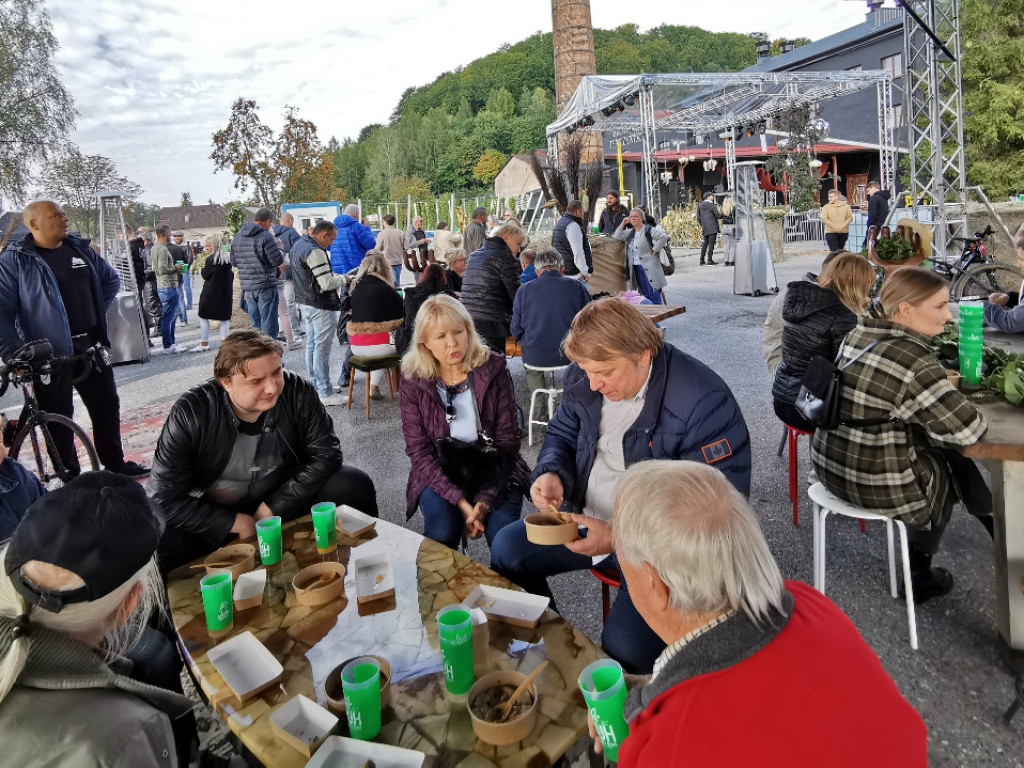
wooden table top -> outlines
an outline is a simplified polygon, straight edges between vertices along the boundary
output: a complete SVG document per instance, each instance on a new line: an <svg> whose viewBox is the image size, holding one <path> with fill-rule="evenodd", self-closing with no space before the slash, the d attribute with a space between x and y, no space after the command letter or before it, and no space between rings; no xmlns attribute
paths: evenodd
<svg viewBox="0 0 1024 768"><path fill-rule="evenodd" d="M1012 405L1003 400L995 403L979 403L978 407L984 414L988 423L988 429L979 442L964 449L964 455L976 459L986 459L1002 461L1024 461L1024 409ZM999 332L986 328L984 334L984 341L1009 352L1024 352L1024 335Z"/></svg>
<svg viewBox="0 0 1024 768"><path fill-rule="evenodd" d="M639 305L634 305L640 312L657 323L686 312L685 306L680 305L676 306L648 304L641 304Z"/></svg>
<svg viewBox="0 0 1024 768"><path fill-rule="evenodd" d="M216 644L206 629L198 583L203 570L183 568L171 573L168 584L171 611L188 663L214 708L257 759L274 768L305 766L307 758L274 736L268 715L298 693L325 705L322 682L336 665L356 655L373 654L386 658L392 666L392 702L383 712L383 728L376 740L425 753L424 767L551 765L587 732L587 711L577 685L578 675L586 665L604 654L580 632L549 608L536 629L524 629L489 621L489 644L477 660L476 677L496 669L532 668L544 657L551 663L537 681L542 705L536 728L524 741L512 746L496 748L475 739L465 703L446 695L434 617L441 607L463 601L478 584L510 588L510 583L480 564L414 532L380 520L374 530L350 541L339 536L338 552L325 556L316 554L310 517L283 526L284 559L270 568L263 605L236 613L231 637L250 630L285 668L282 684L241 705L209 661L206 652ZM334 558L346 566L344 595L318 608L297 605L290 581L301 567ZM354 598L355 586L348 564L354 549L358 557L386 552L391 558L396 588L394 597L359 606ZM347 724L343 716L335 733L347 735Z"/></svg>

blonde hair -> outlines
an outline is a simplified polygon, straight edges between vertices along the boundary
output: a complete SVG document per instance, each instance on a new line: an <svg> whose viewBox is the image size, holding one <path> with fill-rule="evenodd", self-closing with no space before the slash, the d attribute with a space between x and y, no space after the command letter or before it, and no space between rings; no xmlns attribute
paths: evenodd
<svg viewBox="0 0 1024 768"><path fill-rule="evenodd" d="M869 305L869 293L876 279L874 267L862 256L849 252L842 252L825 265L817 281L819 286L835 293L846 307L859 316L865 313Z"/></svg>
<svg viewBox="0 0 1024 768"><path fill-rule="evenodd" d="M618 492L613 527L614 546L618 556L636 567L648 562L668 588L672 607L681 613L713 614L725 610L743 610L754 623L766 622L773 612L783 612L784 584L780 570L768 546L751 506L719 470L696 461L650 460L634 464L625 475Z"/></svg>
<svg viewBox="0 0 1024 768"><path fill-rule="evenodd" d="M354 290L361 280L368 275L378 278L393 288L395 287L394 276L391 266L382 252L372 248L366 255L362 261L353 280L350 290Z"/></svg>
<svg viewBox="0 0 1024 768"><path fill-rule="evenodd" d="M732 196L725 198L722 203L720 209L723 216L730 216L734 209L734 202Z"/></svg>
<svg viewBox="0 0 1024 768"><path fill-rule="evenodd" d="M480 367L490 358L491 352L482 342L475 328L471 317L463 305L453 297L442 294L437 294L427 299L421 306L415 318L413 336L409 349L402 359L401 368L402 375L409 379L437 379L440 375L439 363L430 350L426 347L424 340L430 331L439 326L447 328L466 328L468 337L468 346L464 360L464 365L467 372Z"/></svg>
<svg viewBox="0 0 1024 768"><path fill-rule="evenodd" d="M915 307L920 305L940 290L949 288L949 282L929 270L908 267L897 270L884 281L880 295L880 301L885 317L892 320L902 304L906 303Z"/></svg>
<svg viewBox="0 0 1024 768"><path fill-rule="evenodd" d="M447 249L444 254L444 257L448 264L452 264L453 263L461 258L465 258L466 256L465 250L461 247L453 247Z"/></svg>
<svg viewBox="0 0 1024 768"><path fill-rule="evenodd" d="M644 351L650 351L652 360L661 351L663 344L662 337L654 322L644 315L631 304L621 299L609 298L588 303L575 317L563 344L563 350L567 358L576 363L583 359L603 362L624 357L636 361Z"/></svg>

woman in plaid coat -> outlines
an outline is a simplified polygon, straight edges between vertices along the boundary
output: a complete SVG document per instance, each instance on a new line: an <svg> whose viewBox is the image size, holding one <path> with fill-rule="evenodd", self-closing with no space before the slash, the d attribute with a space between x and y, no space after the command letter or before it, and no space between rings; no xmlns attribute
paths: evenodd
<svg viewBox="0 0 1024 768"><path fill-rule="evenodd" d="M842 361L850 361L870 345L874 347L844 369L841 416L844 423L834 430L817 430L812 444L812 460L822 484L836 496L860 507L902 520L907 525L915 603L949 592L954 584L950 573L930 566L955 501L959 500L993 533L991 494L974 463L962 456L959 449L977 442L988 426L982 413L950 383L934 353L930 338L940 333L950 317L948 283L933 273L917 269L901 269L886 280L880 296L885 319L864 318L847 336L842 351ZM881 424L861 425L857 422L886 419Z"/></svg>

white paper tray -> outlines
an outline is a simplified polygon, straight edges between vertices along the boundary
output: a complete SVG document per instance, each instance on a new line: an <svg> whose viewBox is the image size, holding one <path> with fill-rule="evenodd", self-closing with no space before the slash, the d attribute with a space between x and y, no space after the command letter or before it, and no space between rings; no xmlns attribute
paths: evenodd
<svg viewBox="0 0 1024 768"><path fill-rule="evenodd" d="M270 715L271 726L278 737L308 757L339 722L337 717L305 696L299 694L289 700Z"/></svg>
<svg viewBox="0 0 1024 768"><path fill-rule="evenodd" d="M376 519L348 505L341 505L336 508L336 529L342 533L350 537L356 536L375 527Z"/></svg>
<svg viewBox="0 0 1024 768"><path fill-rule="evenodd" d="M536 627L551 599L522 592L485 585L478 585L462 603L467 609L480 608L489 620L502 622L523 627Z"/></svg>
<svg viewBox="0 0 1024 768"><path fill-rule="evenodd" d="M260 641L249 631L241 633L208 651L207 657L214 667L237 697L243 702L279 681L283 673L283 667Z"/></svg>
<svg viewBox="0 0 1024 768"><path fill-rule="evenodd" d="M394 576L390 558L385 554L375 554L355 560L353 565L358 603L364 603L394 595L395 587Z"/></svg>
<svg viewBox="0 0 1024 768"><path fill-rule="evenodd" d="M344 768L350 765L361 767L366 761L372 759L377 768L421 768L425 755L419 752L379 743L362 741L339 736L332 736L327 738L307 764L306 768Z"/></svg>

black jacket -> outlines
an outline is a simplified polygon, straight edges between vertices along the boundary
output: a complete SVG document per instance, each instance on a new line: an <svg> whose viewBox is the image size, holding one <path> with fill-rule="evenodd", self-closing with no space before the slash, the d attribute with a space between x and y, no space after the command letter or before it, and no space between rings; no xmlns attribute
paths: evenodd
<svg viewBox="0 0 1024 768"><path fill-rule="evenodd" d="M801 280L789 284L783 306L784 329L782 339L782 361L777 369L772 391L774 400L788 404L795 404L801 384L801 380L812 357L819 355L829 360L834 360L845 337L857 324L857 316L841 302L837 294L812 282Z"/></svg>
<svg viewBox="0 0 1024 768"><path fill-rule="evenodd" d="M237 511L206 501L204 494L220 476L229 461L235 441L239 421L222 386L212 379L184 393L172 407L157 443L151 475L147 483L146 491L165 511L168 529L177 528L205 539L213 550L229 535ZM342 452L331 421L314 388L306 379L285 370L283 390L275 406L267 414L263 432L276 431L286 451L283 457L289 479L264 501L274 513L288 520L306 513L320 488L342 466Z"/></svg>
<svg viewBox="0 0 1024 768"><path fill-rule="evenodd" d="M698 221L701 226L703 235L717 234L720 231L718 222L722 217L718 207L712 200L705 200L698 205L697 212Z"/></svg>
<svg viewBox="0 0 1024 768"><path fill-rule="evenodd" d="M469 262L463 278L462 301L474 321L477 331L484 337L507 337L510 333L510 325L514 298L520 286L521 265L504 241L498 237L489 237Z"/></svg>
<svg viewBox="0 0 1024 768"><path fill-rule="evenodd" d="M889 209L888 203L890 196L890 192L884 190L873 193L868 199L868 210L867 227L874 226L880 227L883 226L888 215Z"/></svg>
<svg viewBox="0 0 1024 768"><path fill-rule="evenodd" d="M619 225L626 217L628 212L625 207L620 203L615 211L610 208L605 208L600 217L599 229L599 233L611 237Z"/></svg>
<svg viewBox="0 0 1024 768"><path fill-rule="evenodd" d="M568 226L574 223L579 227L582 235L582 243L585 259L588 269L588 274L593 274L593 262L591 248L588 237L581 218L566 213L555 225L552 235L552 246L562 257L565 275L572 276L578 275L580 271L574 260L574 255L566 231Z"/></svg>

